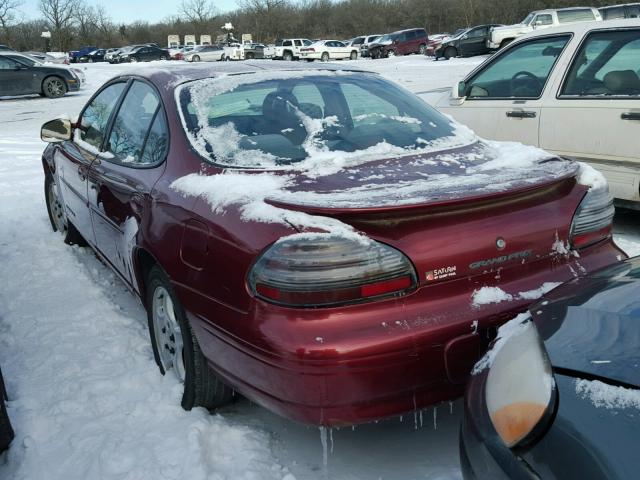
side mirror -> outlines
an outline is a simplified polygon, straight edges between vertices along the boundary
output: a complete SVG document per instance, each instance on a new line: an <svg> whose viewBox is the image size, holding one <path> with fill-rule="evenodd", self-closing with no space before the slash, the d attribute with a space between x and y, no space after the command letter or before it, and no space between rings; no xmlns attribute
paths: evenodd
<svg viewBox="0 0 640 480"><path fill-rule="evenodd" d="M70 119L55 119L44 124L41 129L41 140L50 143L59 143L65 141L71 140L72 136L72 125Z"/></svg>
<svg viewBox="0 0 640 480"><path fill-rule="evenodd" d="M451 96L451 100L452 104L461 105L466 98L466 90L467 86L465 81L461 81L457 83L452 87Z"/></svg>
<svg viewBox="0 0 640 480"><path fill-rule="evenodd" d="M469 36L465 34L466 35L464 35L460 38L463 40L465 40L469 38Z"/></svg>
<svg viewBox="0 0 640 480"><path fill-rule="evenodd" d="M534 28L539 26L543 25L543 22L540 20L536 20L534 24Z"/></svg>
<svg viewBox="0 0 640 480"><path fill-rule="evenodd" d="M455 98L464 98L466 95L466 83L465 81L461 81L454 85L452 97Z"/></svg>

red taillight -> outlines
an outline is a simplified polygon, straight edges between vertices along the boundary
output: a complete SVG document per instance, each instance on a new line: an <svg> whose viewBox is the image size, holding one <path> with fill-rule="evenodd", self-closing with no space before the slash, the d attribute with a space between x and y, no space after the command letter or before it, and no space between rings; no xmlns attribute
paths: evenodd
<svg viewBox="0 0 640 480"><path fill-rule="evenodd" d="M574 216L571 227L571 246L575 249L583 248L611 237L612 233L612 223L615 212L613 202L613 198L609 192L608 187L606 185L597 188L591 187L581 202Z"/></svg>
<svg viewBox="0 0 640 480"><path fill-rule="evenodd" d="M271 302L289 306L312 307L346 304L389 295L401 295L416 286L415 270L406 256L394 248L371 240L359 241L323 234L294 237L277 242L262 254L250 272L249 281L251 289L258 297Z"/></svg>

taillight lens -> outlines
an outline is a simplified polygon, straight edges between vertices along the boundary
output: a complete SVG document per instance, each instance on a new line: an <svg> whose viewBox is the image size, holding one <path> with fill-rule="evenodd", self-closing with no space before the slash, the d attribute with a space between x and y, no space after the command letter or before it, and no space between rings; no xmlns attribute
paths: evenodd
<svg viewBox="0 0 640 480"><path fill-rule="evenodd" d="M555 384L550 363L536 328L529 315L524 313L501 328L492 352L488 354L492 359L486 383L485 395L487 407L492 423L503 442L509 447L514 447L527 442L533 441L537 431L544 430L545 420L550 418L555 398Z"/></svg>
<svg viewBox="0 0 640 480"><path fill-rule="evenodd" d="M595 188L591 187L581 202L574 216L571 227L571 244L574 249L580 249L588 246L610 237L612 234L612 223L615 212L613 202L613 198L609 192L607 184Z"/></svg>
<svg viewBox="0 0 640 480"><path fill-rule="evenodd" d="M372 240L364 242L323 234L286 238L277 242L264 252L254 265L249 276L250 287L255 295L270 302L289 306L312 307L353 303L386 296L403 294L416 287L416 271L407 257L397 249Z"/></svg>

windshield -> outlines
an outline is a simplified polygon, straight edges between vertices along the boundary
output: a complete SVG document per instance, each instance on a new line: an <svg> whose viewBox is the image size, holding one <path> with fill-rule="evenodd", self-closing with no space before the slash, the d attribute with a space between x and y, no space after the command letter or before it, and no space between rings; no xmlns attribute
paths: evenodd
<svg viewBox="0 0 640 480"><path fill-rule="evenodd" d="M534 16L534 13L530 13L521 23L527 25L531 22Z"/></svg>
<svg viewBox="0 0 640 480"><path fill-rule="evenodd" d="M454 136L452 123L412 94L373 74L320 71L302 72L263 72L194 81L184 85L179 91L178 97L185 129L195 149L207 159L223 165L246 167L267 167L290 164L313 158L336 163L343 155L369 153L378 159L421 151L441 139Z"/></svg>

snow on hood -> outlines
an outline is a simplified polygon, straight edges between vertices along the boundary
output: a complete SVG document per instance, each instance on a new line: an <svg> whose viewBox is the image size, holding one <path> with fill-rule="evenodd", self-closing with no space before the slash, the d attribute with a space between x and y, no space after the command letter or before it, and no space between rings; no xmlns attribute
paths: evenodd
<svg viewBox="0 0 640 480"><path fill-rule="evenodd" d="M632 389L619 386L610 385L597 380L593 380L575 379L575 390L577 395L584 399L588 399L596 408L617 409L633 409L640 410L640 390Z"/></svg>

